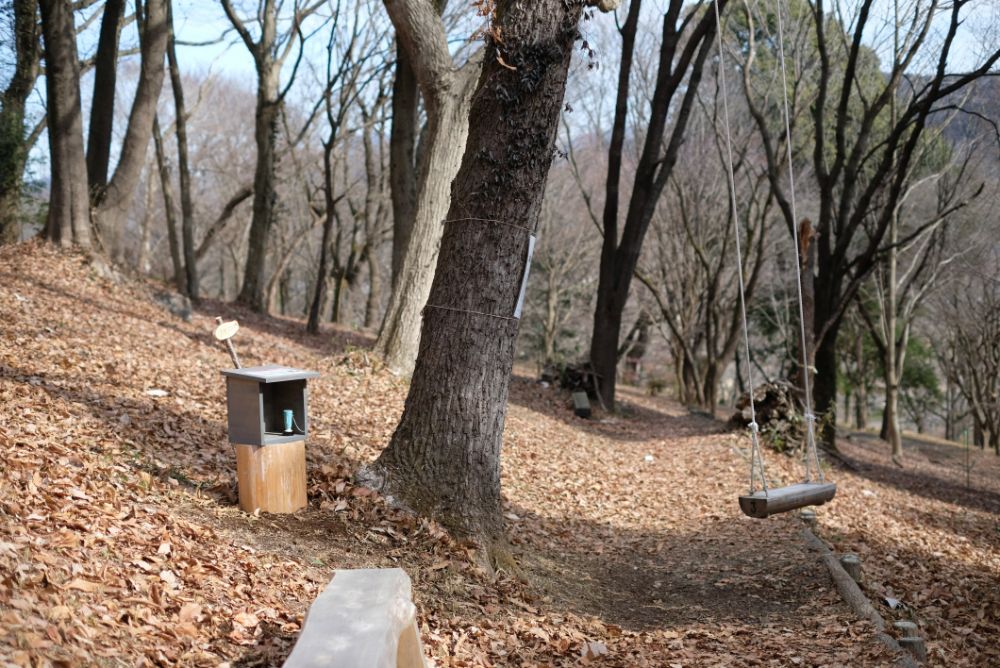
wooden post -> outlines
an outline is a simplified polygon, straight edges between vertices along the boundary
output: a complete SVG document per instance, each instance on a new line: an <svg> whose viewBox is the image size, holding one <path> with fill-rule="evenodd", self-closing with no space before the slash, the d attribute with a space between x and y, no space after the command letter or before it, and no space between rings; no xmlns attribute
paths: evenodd
<svg viewBox="0 0 1000 668"><path fill-rule="evenodd" d="M926 646L922 637L918 636L898 638L898 642L900 646L911 654L913 658L922 663L927 661L927 653Z"/></svg>
<svg viewBox="0 0 1000 668"><path fill-rule="evenodd" d="M306 486L305 441L300 440L287 443L260 445L235 444L237 463L237 473L240 508L251 514L257 510L272 513L291 513L305 507L307 503Z"/></svg>
<svg viewBox="0 0 1000 668"><path fill-rule="evenodd" d="M846 554L840 557L840 563L844 569L856 583L861 584L862 580L861 565L859 557L854 554Z"/></svg>

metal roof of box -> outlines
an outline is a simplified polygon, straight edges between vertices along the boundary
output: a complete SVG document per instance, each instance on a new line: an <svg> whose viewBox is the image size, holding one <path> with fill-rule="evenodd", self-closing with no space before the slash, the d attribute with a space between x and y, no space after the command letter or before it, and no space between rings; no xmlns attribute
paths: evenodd
<svg viewBox="0 0 1000 668"><path fill-rule="evenodd" d="M286 366L273 364L260 366L237 369L226 369L221 372L224 376L240 379L253 381L265 384L313 378L319 377L319 372L304 370Z"/></svg>

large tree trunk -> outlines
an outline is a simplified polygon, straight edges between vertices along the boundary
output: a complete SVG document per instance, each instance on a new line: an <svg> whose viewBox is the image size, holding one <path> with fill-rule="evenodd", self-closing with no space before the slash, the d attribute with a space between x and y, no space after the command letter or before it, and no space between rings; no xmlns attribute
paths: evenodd
<svg viewBox="0 0 1000 668"><path fill-rule="evenodd" d="M837 372L837 346L838 328L831 328L816 347L815 358L815 381L813 389L815 403L814 410L818 420L817 425L818 431L817 435L822 445L832 450L836 450L836 412L837 388L836 384Z"/></svg>
<svg viewBox="0 0 1000 668"><path fill-rule="evenodd" d="M422 311L431 287L446 213L449 209L450 187L459 167L468 132L469 103L480 61L475 57L462 70L456 71L448 48L443 26L437 10L430 0L385 0L385 6L396 29L398 41L406 51L423 96L427 117L427 131L421 145L417 174L417 195L412 227L403 262L399 270L376 347L392 370L408 375L412 371L420 339Z"/></svg>
<svg viewBox="0 0 1000 668"><path fill-rule="evenodd" d="M118 163L108 184L96 198L95 217L107 250L114 252L119 249L129 206L146 160L146 152L152 133L153 124L164 75L164 57L167 41L167 0L147 0L145 7L145 15L140 23L141 63L138 83L126 130Z"/></svg>
<svg viewBox="0 0 1000 668"><path fill-rule="evenodd" d="M84 152L83 131L79 82L80 72L72 7L62 0L41 0L40 4L45 45L47 112L51 174L51 189L46 234L51 241L64 246L75 244L86 249L91 248L91 221L86 164Z"/></svg>
<svg viewBox="0 0 1000 668"><path fill-rule="evenodd" d="M86 160L89 183L92 195L97 196L107 184L112 139L117 71L117 60L120 30L125 6L124 0L107 0L104 7L99 39L95 59L95 70L89 130L88 134Z"/></svg>
<svg viewBox="0 0 1000 668"><path fill-rule="evenodd" d="M512 318L526 265L529 231L536 228L555 138L581 6L554 0L526 3L508 0L498 3L496 33L504 36L502 46L489 42L486 63L472 107L470 135L462 165L453 185L449 218L475 218L498 222L467 222L446 227L423 326L420 349L402 419L388 447L362 477L406 505L436 517L457 533L495 538L502 530L500 491L500 451L518 321Z"/></svg>
<svg viewBox="0 0 1000 668"><path fill-rule="evenodd" d="M405 255L412 229L414 212L416 205L416 149L419 93L417 82L405 49L397 42L396 51L396 70L391 99L392 119L390 142L390 179L393 214L393 228L391 282L395 286Z"/></svg>
<svg viewBox="0 0 1000 668"><path fill-rule="evenodd" d="M40 47L36 0L13 0L14 22L13 26L16 57L13 73L7 87L0 97L0 245L19 241L21 235L20 204L24 171L28 152L25 129L25 106L38 74L40 57Z"/></svg>
<svg viewBox="0 0 1000 668"><path fill-rule="evenodd" d="M255 115L255 139L257 154L254 183L253 207L243 285L238 300L253 309L262 312L266 310L266 264L269 238L274 219L274 209L277 197L275 186L275 147L280 106L278 95L278 73L274 66L263 66L258 76L258 91Z"/></svg>

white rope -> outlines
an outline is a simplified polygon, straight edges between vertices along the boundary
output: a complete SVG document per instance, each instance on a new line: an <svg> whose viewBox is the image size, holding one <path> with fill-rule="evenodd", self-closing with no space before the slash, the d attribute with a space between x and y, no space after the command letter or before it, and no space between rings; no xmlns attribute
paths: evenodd
<svg viewBox="0 0 1000 668"><path fill-rule="evenodd" d="M754 394L753 374L750 354L749 333L747 317L738 207L733 162L732 142L725 70L721 23L718 0L714 0L714 7L717 32L719 59L719 71L724 113L724 124L727 152L726 165L729 177L729 184L735 236L735 246L737 258L738 280L744 344L744 349L748 380L749 404L751 416L750 428L751 442L750 485L750 495L755 492L755 472L759 470L763 491L767 494L767 482L763 459L759 443L759 427L757 423L754 402Z"/></svg>
<svg viewBox="0 0 1000 668"><path fill-rule="evenodd" d="M797 295L800 320L800 338L802 357L802 370L806 432L807 439L804 459L806 482L811 482L810 464L814 465L820 482L824 482L824 475L819 463L815 439L815 416L812 409L810 374L806 337L806 327L803 300L802 273L803 264L800 252L794 171L792 160L792 140L788 99L786 67L784 50L783 21L781 7L781 0L775 0L778 28L778 42L785 130L793 238L796 260Z"/></svg>

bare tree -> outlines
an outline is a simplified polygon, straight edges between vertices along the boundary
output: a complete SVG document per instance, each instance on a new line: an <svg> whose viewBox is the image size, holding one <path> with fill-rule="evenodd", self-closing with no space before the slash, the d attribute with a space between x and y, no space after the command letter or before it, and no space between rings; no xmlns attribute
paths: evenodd
<svg viewBox="0 0 1000 668"><path fill-rule="evenodd" d="M590 354L590 359L599 380L599 390L605 405L613 406L622 318L634 272L638 264L641 248L661 194L675 165L695 100L705 62L713 46L714 18L704 1L690 5L682 0L670 0L663 15L659 58L648 116L644 120L645 135L631 185L631 192L620 235L623 151L628 139L628 117L636 38L642 1L632 0L622 29L622 51L615 112L608 155L608 169L602 220L603 234L599 282ZM719 0L720 10L726 6L726 0Z"/></svg>
<svg viewBox="0 0 1000 668"><path fill-rule="evenodd" d="M419 88L406 51L397 40L395 73L392 92L392 119L390 145L390 177L393 213L393 239L391 269L391 284L395 285L405 257L413 224L417 195L416 161Z"/></svg>
<svg viewBox="0 0 1000 668"><path fill-rule="evenodd" d="M723 169L725 146L721 128L719 86L709 101L699 94L698 111L688 125L688 138L680 153L680 161L668 178L668 187L652 221L655 242L653 258L635 273L654 297L669 334L681 399L715 414L719 401L719 385L740 341L742 321L736 276L733 215L743 224L740 232L746 251L743 260L746 300L751 301L765 266L769 221L773 211L773 201L764 171L753 165L760 162L759 148L748 122L735 121L735 170L740 209L733 211L728 172Z"/></svg>
<svg viewBox="0 0 1000 668"><path fill-rule="evenodd" d="M93 197L95 222L106 251L119 256L122 236L129 207L146 161L146 153L152 133L157 104L164 76L164 62L168 33L168 0L147 0L144 6L137 2L137 11L141 58L139 77L122 144L120 155L112 176L106 186L98 187Z"/></svg>
<svg viewBox="0 0 1000 668"><path fill-rule="evenodd" d="M277 0L260 0L257 13L260 25L258 38L255 40L245 22L237 15L230 0L220 0L227 17L253 58L257 76L257 99L255 113L257 159L254 182L253 214L242 288L238 300L256 310L263 311L267 308L266 284L267 254L270 231L273 225L276 194L275 174L277 130L281 106L294 80L303 51L306 35L302 29L302 22L323 4L322 0L309 4L296 0L293 7L291 26L284 32L279 32L278 15L281 3ZM281 75L285 62L294 51L295 43L299 43L298 56L283 88L281 84Z"/></svg>
<svg viewBox="0 0 1000 668"><path fill-rule="evenodd" d="M968 402L979 444L991 446L1000 456L1000 274L995 270L1000 264L1000 255L994 248L982 254L981 261L967 267L953 289L939 299L935 309L937 323L943 335L937 345L947 353L941 357L945 362L945 372Z"/></svg>
<svg viewBox="0 0 1000 668"><path fill-rule="evenodd" d="M550 175L540 215L531 271L533 279L528 290L521 329L521 339L527 341L530 350L543 365L562 362L575 353L579 338L586 335L584 310L592 307L591 300L596 283L589 268L596 262L598 236L581 207L572 205L572 195L576 189L572 175L566 165L557 163Z"/></svg>
<svg viewBox="0 0 1000 668"><path fill-rule="evenodd" d="M815 345L815 408L829 417L821 422L823 442L835 448L837 341L841 323L857 292L893 246L905 244L968 203L968 193L948 207L916 223L894 243L887 239L889 228L907 187L920 169L921 149L932 117L955 110L950 97L989 73L1000 58L1000 49L989 50L974 67L964 72L949 71L953 51L969 2L915 6L892 58L879 69L879 59L865 41L882 19L873 0L861 0L850 7L828 8L823 0L805 6L811 18L804 41L815 55L814 85L804 86L802 69L789 82L790 129L808 133L808 142L796 142L811 148L810 166L816 202L817 259L815 281L815 310L811 327ZM763 77L754 76L758 61L772 69L774 60L762 60L756 44L758 33L771 19L757 21L748 10L744 78L746 97L764 146L771 186L789 231L796 223L781 161L788 137L773 97L773 86L762 86ZM932 39L938 24L945 26L939 40ZM801 123L801 115L808 113L811 123Z"/></svg>
<svg viewBox="0 0 1000 668"><path fill-rule="evenodd" d="M45 52L47 113L51 175L49 211L46 226L46 237L60 245L77 245L85 249L91 249L91 221L86 164L84 148L80 90L80 64L78 58L72 6L60 0L40 0Z"/></svg>
<svg viewBox="0 0 1000 668"><path fill-rule="evenodd" d="M340 216L339 203L348 194L346 182L339 195L336 180L336 151L339 145L346 151L343 134L350 112L358 104L368 85L374 78L373 69L367 65L363 54L372 47L371 34L363 36L358 4L351 22L339 20L339 3L337 14L326 48L325 90L322 99L322 106L327 124L327 133L322 142L322 184L323 206L317 209L324 220L318 270L308 315L307 332L317 333L330 296L329 286L331 279L335 281L333 293L333 320L338 320L345 278L350 277L353 282L360 258L354 242L361 227L357 218L352 215L351 252L345 262L341 264L341 249L345 232ZM345 183L349 177L346 158L341 166ZM360 132L365 136L371 129L364 121ZM380 92L377 98L385 98Z"/></svg>
<svg viewBox="0 0 1000 668"><path fill-rule="evenodd" d="M104 4L98 44L94 60L95 69L90 120L87 142L87 159L88 179L93 197L98 195L107 183L111 151L118 63L120 33L124 17L125 4L124 0L107 0Z"/></svg>

